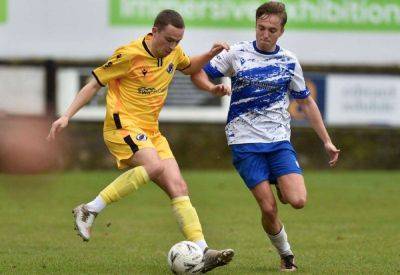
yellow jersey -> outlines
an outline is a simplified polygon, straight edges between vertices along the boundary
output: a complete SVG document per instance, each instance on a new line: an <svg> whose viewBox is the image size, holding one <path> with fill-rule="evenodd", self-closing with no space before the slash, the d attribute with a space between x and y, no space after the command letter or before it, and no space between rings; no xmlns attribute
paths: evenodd
<svg viewBox="0 0 400 275"><path fill-rule="evenodd" d="M118 48L105 64L95 69L92 73L101 86L109 85L106 100L107 107L103 130L128 129L134 127L149 131L158 131L158 117L167 97L168 87L173 77L176 70L182 70L190 66L190 60L179 44L169 55L162 58L157 58L152 55L145 42L152 39L151 33L127 45Z"/></svg>

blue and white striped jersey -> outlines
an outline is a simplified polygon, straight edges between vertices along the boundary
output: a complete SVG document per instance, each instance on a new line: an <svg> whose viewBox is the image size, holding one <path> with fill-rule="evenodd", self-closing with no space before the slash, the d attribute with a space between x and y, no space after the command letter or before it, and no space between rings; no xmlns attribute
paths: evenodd
<svg viewBox="0 0 400 275"><path fill-rule="evenodd" d="M222 52L211 60L204 68L205 72L212 78L227 76L232 78L232 93L229 111L225 130L229 145L248 143L267 143L290 140L290 115L287 109L289 105L289 92L295 99L302 99L308 97L310 93L305 84L302 69L294 54L277 46L275 52L263 52L256 47L256 42L245 41L231 46L231 50Z"/></svg>

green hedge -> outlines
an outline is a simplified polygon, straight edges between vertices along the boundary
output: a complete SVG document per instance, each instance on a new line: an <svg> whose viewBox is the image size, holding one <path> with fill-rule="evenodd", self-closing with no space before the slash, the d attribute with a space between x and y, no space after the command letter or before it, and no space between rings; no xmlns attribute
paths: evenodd
<svg viewBox="0 0 400 275"><path fill-rule="evenodd" d="M400 129L386 128L330 128L328 130L334 142L341 151L340 160L338 164L338 169L400 169ZM230 150L226 144L224 125L220 124L180 123L163 123L160 130L167 138L181 168L188 169L232 169ZM65 167L72 168L109 168L115 165L103 142L101 125L96 123L72 123L68 132L67 153L68 159L65 163ZM313 129L306 127L293 127L292 132L292 142L297 152L299 161L304 169L328 169L328 158L321 143Z"/></svg>

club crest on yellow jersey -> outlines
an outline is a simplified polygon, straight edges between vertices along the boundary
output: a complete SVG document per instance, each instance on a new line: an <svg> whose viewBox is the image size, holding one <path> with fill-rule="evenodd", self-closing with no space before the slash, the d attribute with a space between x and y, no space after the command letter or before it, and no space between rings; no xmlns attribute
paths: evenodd
<svg viewBox="0 0 400 275"><path fill-rule="evenodd" d="M166 71L170 74L174 71L174 67L173 63L170 63L168 66Z"/></svg>
<svg viewBox="0 0 400 275"><path fill-rule="evenodd" d="M146 141L147 140L147 136L144 134L141 133L137 135L136 138L138 141Z"/></svg>

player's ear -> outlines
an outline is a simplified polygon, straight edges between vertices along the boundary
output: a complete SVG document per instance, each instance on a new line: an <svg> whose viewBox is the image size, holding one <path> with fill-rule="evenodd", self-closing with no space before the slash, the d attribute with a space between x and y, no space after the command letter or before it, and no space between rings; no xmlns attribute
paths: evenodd
<svg viewBox="0 0 400 275"><path fill-rule="evenodd" d="M158 28L154 26L152 28L152 33L153 35L158 32Z"/></svg>

